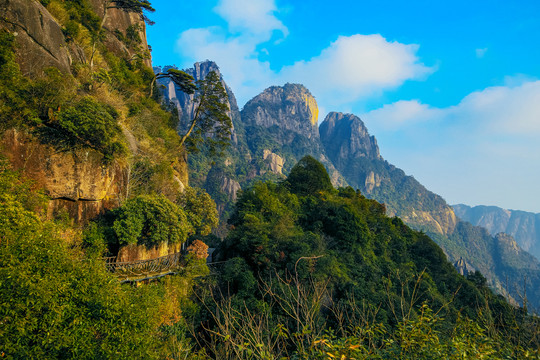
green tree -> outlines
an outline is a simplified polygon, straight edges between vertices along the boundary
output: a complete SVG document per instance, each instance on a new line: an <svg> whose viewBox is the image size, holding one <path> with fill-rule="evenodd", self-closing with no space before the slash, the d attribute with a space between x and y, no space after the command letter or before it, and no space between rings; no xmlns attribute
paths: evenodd
<svg viewBox="0 0 540 360"><path fill-rule="evenodd" d="M150 97L154 96L153 95L153 90L155 86L155 82L160 79L169 78L174 84L180 88L180 90L187 94L193 94L197 88L195 84L193 83L194 79L191 75L188 74L183 71L171 68L164 72L156 73L153 79L151 84Z"/></svg>
<svg viewBox="0 0 540 360"><path fill-rule="evenodd" d="M180 145L186 144L188 150L192 152L199 151L203 142L208 151L211 156L217 155L221 155L223 150L229 145L232 125L232 121L229 115L228 96L224 88L219 75L214 71L210 71L204 80L197 81L197 89L194 101L196 104L194 115L186 132L181 138Z"/></svg>
<svg viewBox="0 0 540 360"><path fill-rule="evenodd" d="M150 25L154 24L149 18L144 15L144 11L154 12L155 10L151 5L150 1L146 0L107 0L103 2L103 15L102 22L100 28L101 29L106 20L107 14L109 9L119 9L126 12L138 14L141 18L143 20Z"/></svg>
<svg viewBox="0 0 540 360"><path fill-rule="evenodd" d="M119 245L136 244L150 246L154 246L163 243L171 244L184 242L189 234L194 231L186 216L185 212L176 205L162 195L141 195L129 200L120 208L115 211L115 219L112 226Z"/></svg>
<svg viewBox="0 0 540 360"><path fill-rule="evenodd" d="M217 227L219 220L215 202L205 190L198 188L188 187L178 196L177 203L185 212L188 220L194 229L196 235L202 235L204 236L209 235L213 228Z"/></svg>
<svg viewBox="0 0 540 360"><path fill-rule="evenodd" d="M300 160L292 169L286 181L292 192L302 195L314 195L319 192L324 191L333 191L333 187L329 176L324 166L311 156L307 155Z"/></svg>

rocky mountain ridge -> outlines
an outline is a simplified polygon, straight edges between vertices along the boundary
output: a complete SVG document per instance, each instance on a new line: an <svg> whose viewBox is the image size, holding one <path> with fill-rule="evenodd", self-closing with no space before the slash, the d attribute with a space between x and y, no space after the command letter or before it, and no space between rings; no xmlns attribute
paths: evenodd
<svg viewBox="0 0 540 360"><path fill-rule="evenodd" d="M27 122L24 112L15 113L13 122L4 121L0 125L0 150L14 168L35 182L50 198L47 210L48 219L66 213L76 224L83 225L106 210L119 206L138 181L135 169L142 153L149 154L150 164L162 156L157 149L147 152L148 147L162 147L165 139L148 133L139 126L138 130L133 130L134 112L143 111L142 105L134 108L132 103L139 95L148 96L142 82L135 84L142 77L152 73L146 66L152 65L146 38L145 23L138 14L110 7L103 22L104 6L111 5L103 0L88 0L73 2L25 0L0 0L0 32L13 39L13 48L3 49L14 58L2 58L0 66L7 62L12 67L2 75L15 76L8 86L10 92L0 92L0 103L6 95L10 100L17 99L33 119ZM123 148L123 155L107 161L103 153L86 144L77 143L61 148L45 139L38 130L48 129L58 135L59 114L64 110L75 108L82 98L91 99L93 106L110 109L118 123L117 145ZM181 155L175 154L175 161L169 161L171 177L167 183L176 189L187 185L187 165ZM159 116L167 116L166 112L155 115L150 110L144 115L161 127ZM135 83L118 84L128 77ZM122 86L131 88L120 95ZM148 106L160 109L158 103ZM101 35L92 38L92 31ZM130 100L122 94L130 94ZM10 109L8 104L2 111Z"/></svg>
<svg viewBox="0 0 540 360"><path fill-rule="evenodd" d="M463 204L453 205L455 213L462 219L471 223L485 228L493 235L500 233L505 233L511 235L517 242L521 248L535 256L538 259L540 259L540 213L535 213L516 210L509 210L494 206L479 206L471 207Z"/></svg>
<svg viewBox="0 0 540 360"><path fill-rule="evenodd" d="M451 262L467 264L467 269L476 269L487 275L489 284L511 299L519 299L520 278L525 275L532 279L527 292L537 299L535 305L540 305L540 293L533 287L540 283L540 264L508 238L492 237L484 230L461 221L444 199L428 190L412 177L385 161L380 154L376 139L370 135L362 120L355 115L336 112L329 113L318 128L315 119L318 112L315 99L303 85L295 84L269 87L246 104L235 121L235 130L237 141L228 152L224 160L211 166L201 166L201 157L191 157L191 180L206 172L199 183L213 196L220 208L223 218L227 217L227 204L236 197L238 191L258 180L279 180L304 155L312 155L325 165L335 186L349 185L360 190L366 196L385 204L387 213L399 217L412 227L427 233L442 247ZM202 66L198 63L195 68L215 68L215 64ZM230 189L228 194L222 194Z"/></svg>

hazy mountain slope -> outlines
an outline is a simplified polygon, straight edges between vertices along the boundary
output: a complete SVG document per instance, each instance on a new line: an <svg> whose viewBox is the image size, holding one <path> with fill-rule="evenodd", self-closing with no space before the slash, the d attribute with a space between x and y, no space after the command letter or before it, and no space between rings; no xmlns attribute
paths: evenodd
<svg viewBox="0 0 540 360"><path fill-rule="evenodd" d="M203 185L217 202L223 219L227 218L238 191L258 180L281 180L304 155L311 155L322 162L328 170L333 183L338 186L349 184L367 196L385 204L388 215L400 217L409 225L430 235L444 250L450 261L455 262L461 258L488 278L489 284L503 294L518 301L523 290L523 277L527 276L529 280L527 290L532 304L538 307L540 303L540 294L534 294L540 286L539 265L530 255L520 249L515 250L511 240L502 241L489 235L486 230L461 221L456 216L453 210L440 196L429 191L417 181L383 159L380 155L376 140L356 115L331 112L317 129L317 103L308 90L300 84L287 84L268 88L248 102L240 112L239 121L235 122L233 145L228 151L224 159L218 159L213 165L201 155L190 155L191 180L195 183ZM211 68L211 66L196 64L196 68ZM181 113L189 112L189 107L181 107Z"/></svg>
<svg viewBox="0 0 540 360"><path fill-rule="evenodd" d="M472 207L462 204L452 205L457 216L476 225L484 227L493 235L501 232L509 234L516 240L520 247L533 255L540 260L540 213L536 213L514 210L508 210L493 206L478 206Z"/></svg>
<svg viewBox="0 0 540 360"><path fill-rule="evenodd" d="M390 164L380 156L376 140L370 135L360 118L352 114L330 113L320 127L321 139L326 148L327 154L349 184L359 189L367 196L385 204L389 214L398 216L409 225L430 235L443 249L451 261L455 262L462 258L476 269L481 271L488 279L490 284L500 292L519 302L522 295L526 291L533 306L538 308L540 304L540 265L533 256L519 248L513 239L507 236L492 237L487 230L460 220L454 213L453 209L439 196L429 191L411 176L407 176L403 171ZM527 277L527 283L522 282Z"/></svg>
<svg viewBox="0 0 540 360"><path fill-rule="evenodd" d="M411 176L407 176L402 170L390 164L380 156L376 140L373 136L369 136L368 130L360 119L356 115L331 112L325 119L320 127L321 140L329 157L350 185L361 190L364 194L385 204L389 214L398 216L413 227L417 229L445 234L451 233L456 225L457 220L452 210L441 197L429 191Z"/></svg>

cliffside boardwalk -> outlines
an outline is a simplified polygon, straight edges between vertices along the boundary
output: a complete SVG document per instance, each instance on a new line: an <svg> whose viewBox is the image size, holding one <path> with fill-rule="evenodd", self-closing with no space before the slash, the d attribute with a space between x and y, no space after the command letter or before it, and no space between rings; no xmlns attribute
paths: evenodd
<svg viewBox="0 0 540 360"><path fill-rule="evenodd" d="M117 276L121 283L135 283L157 279L169 275L173 275L184 269L194 267L194 266L186 266L185 252L175 253L149 260L140 260L128 262L117 262L117 256L104 258L107 270ZM217 265L224 262L211 262L204 264L211 269ZM202 264L196 266L203 266Z"/></svg>
<svg viewBox="0 0 540 360"><path fill-rule="evenodd" d="M149 260L140 260L129 262L117 262L117 257L111 257L105 258L107 270L117 276L121 282L136 282L150 280L165 276L174 274L181 266L185 255L181 252L175 253Z"/></svg>

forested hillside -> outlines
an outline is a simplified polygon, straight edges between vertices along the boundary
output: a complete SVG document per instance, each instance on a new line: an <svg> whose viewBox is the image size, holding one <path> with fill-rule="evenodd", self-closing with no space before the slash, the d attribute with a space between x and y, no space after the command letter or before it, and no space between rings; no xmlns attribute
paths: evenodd
<svg viewBox="0 0 540 360"><path fill-rule="evenodd" d="M398 216L408 225L429 235L444 251L450 261L455 262L462 258L475 269L480 271L486 276L489 286L515 303L523 305L525 293L530 309L540 309L540 263L526 251L514 246L513 240L492 236L484 230L459 219L443 198L427 189L414 178L388 162L381 156L375 137L370 135L368 129L360 118L352 114L330 112L319 127L316 120L318 113L317 102L307 88L299 84L288 84L270 87L246 103L243 109L239 112L233 93L221 76L221 81L229 94L231 113L234 124L231 135L232 145L219 160L211 158L203 152L189 156L190 180L198 186L204 187L217 203L221 221L217 234L224 236L227 231L225 224L230 215L239 190L247 187L259 180L282 180L294 165L305 155L311 155L324 164L335 186L350 185L367 197L385 204L387 214ZM187 101L188 97L168 80L163 79L165 100L179 111L181 129L194 111ZM218 70L217 64L206 60L185 71L201 78L211 70Z"/></svg>
<svg viewBox="0 0 540 360"><path fill-rule="evenodd" d="M538 356L518 349L538 346L538 325L535 319L508 304L502 297L494 295L487 287L485 278L479 273L471 273L467 279L458 274L439 247L426 235L408 228L399 218L386 216L384 205L366 198L350 187L334 189L323 165L311 157L306 157L293 167L287 179L279 183L259 182L242 193L230 221L232 229L219 250L221 260L225 262L211 292L201 299L204 305L201 328L205 343L217 358L351 358L405 358L409 359L446 358L492 358Z"/></svg>
<svg viewBox="0 0 540 360"><path fill-rule="evenodd" d="M250 125L243 125L232 94L212 66L184 72L170 67L154 73L144 30L153 9L148 0L0 0L0 357L8 359L340 359L394 358L411 359L456 358L539 358L539 320L522 307L512 305L489 289L482 273L459 276L442 251L426 234L411 229L398 218L386 216L386 206L345 185L344 181L324 153L316 122L317 103L305 87L293 84L269 89L242 110ZM157 83L169 81L185 93L178 106L161 98ZM146 269L132 278L134 265L164 263L172 257L177 260L164 271ZM294 118L286 132L276 125L292 114ZM187 124L179 121L187 105L192 113ZM212 263L207 265L208 245L215 247ZM218 230L218 213L229 218ZM313 148L311 142L316 144L315 158L303 154ZM210 232L228 235L222 240Z"/></svg>

